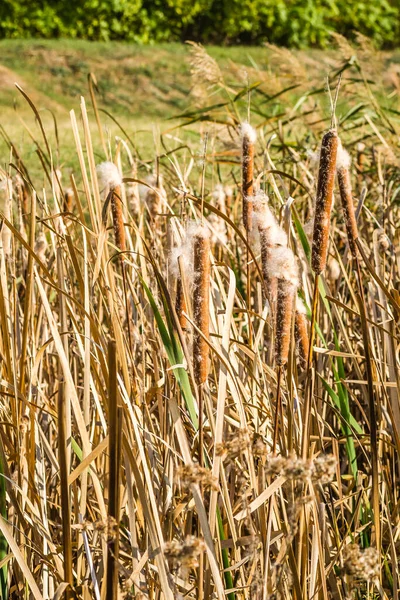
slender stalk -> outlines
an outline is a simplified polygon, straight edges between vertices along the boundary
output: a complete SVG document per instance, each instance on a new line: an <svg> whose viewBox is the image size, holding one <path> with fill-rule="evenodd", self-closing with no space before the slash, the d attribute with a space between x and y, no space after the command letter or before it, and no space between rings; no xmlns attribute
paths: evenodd
<svg viewBox="0 0 400 600"><path fill-rule="evenodd" d="M108 488L109 502L108 508L109 526L111 530L110 540L108 545L107 564L106 587L106 596L107 600L116 600L118 595L118 568L119 546L119 521L120 499L120 475L121 453L122 421L122 409L118 405L117 380L117 369L116 346L115 341L110 341L108 347L108 367L109 373L108 396L109 420L109 484Z"/></svg>

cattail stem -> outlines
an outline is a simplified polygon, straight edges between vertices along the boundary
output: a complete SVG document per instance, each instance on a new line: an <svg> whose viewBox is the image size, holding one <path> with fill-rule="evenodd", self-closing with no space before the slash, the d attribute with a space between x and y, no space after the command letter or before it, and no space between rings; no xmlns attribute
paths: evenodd
<svg viewBox="0 0 400 600"><path fill-rule="evenodd" d="M312 268L315 273L319 274L324 271L326 264L329 238L330 220L333 198L334 179L335 175L338 144L338 136L336 131L332 129L325 134L322 141L317 190L312 249Z"/></svg>
<svg viewBox="0 0 400 600"><path fill-rule="evenodd" d="M308 441L310 421L311 411L311 396L309 392L312 388L310 380L310 376L313 354L313 349L317 309L318 309L319 287L319 274L315 275L314 285L310 331L309 346L307 358L306 377L304 395L304 410L303 427L302 450L302 455L304 459L307 458L308 450Z"/></svg>
<svg viewBox="0 0 400 600"><path fill-rule="evenodd" d="M115 186L111 191L111 204L113 223L114 227L115 241L116 245L122 253L126 251L126 240L123 215L123 210L121 198L121 190L120 186Z"/></svg>
<svg viewBox="0 0 400 600"><path fill-rule="evenodd" d="M277 373L277 388L276 397L275 418L273 438L272 453L274 456L276 453L276 449L278 440L279 428L279 419L282 424L282 404L281 391L282 369L282 365L279 365Z"/></svg>
<svg viewBox="0 0 400 600"><path fill-rule="evenodd" d="M118 406L117 383L117 369L116 346L115 341L110 341L108 345L108 359L109 381L108 389L109 403L109 485L108 489L109 501L108 510L109 522L109 526L111 530L111 540L108 546L106 588L106 598L112 600L118 597L118 567L119 545L119 521L120 499L120 475L121 453L122 423L122 408Z"/></svg>
<svg viewBox="0 0 400 600"><path fill-rule="evenodd" d="M378 444L378 437L376 411L376 407L372 366L372 359L369 344L367 324L365 297L362 282L362 277L360 265L357 255L356 256L358 291L357 296L361 319L362 330L364 350L366 361L366 367L368 387L369 412L370 422L371 463L372 469L372 496L373 518L375 530L376 548L380 551L381 540L379 486Z"/></svg>
<svg viewBox="0 0 400 600"><path fill-rule="evenodd" d="M196 385L202 385L207 381L208 373L208 365L209 347L206 340L209 336L209 300L210 278L210 240L206 232L201 229L194 235L194 289L193 302L194 322L197 328L194 332L193 339L193 352L194 374Z"/></svg>

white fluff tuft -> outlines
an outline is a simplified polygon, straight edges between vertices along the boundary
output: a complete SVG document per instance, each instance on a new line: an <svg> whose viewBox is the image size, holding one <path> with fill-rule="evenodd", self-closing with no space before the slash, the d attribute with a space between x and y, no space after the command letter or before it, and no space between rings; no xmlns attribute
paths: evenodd
<svg viewBox="0 0 400 600"><path fill-rule="evenodd" d="M348 152L344 149L340 140L339 139L339 144L338 146L337 153L336 168L339 169L343 168L348 169L350 166L351 162L351 158Z"/></svg>
<svg viewBox="0 0 400 600"><path fill-rule="evenodd" d="M243 122L241 125L241 133L242 139L246 138L249 141L254 144L256 141L257 137L257 133L255 129L247 122Z"/></svg>
<svg viewBox="0 0 400 600"><path fill-rule="evenodd" d="M258 191L253 197L253 205L254 209L253 216L253 224L260 230L268 230L268 244L272 246L287 246L288 241L285 231L281 228L269 207L268 202L268 196L262 191Z"/></svg>
<svg viewBox="0 0 400 600"><path fill-rule="evenodd" d="M183 242L178 246L171 250L169 258L169 265L171 273L174 277L178 277L180 275L179 264L179 259L182 262L186 277L189 283L192 283L193 275L193 257L194 237L199 236L206 238L210 237L210 232L208 228L192 221L187 225Z"/></svg>
<svg viewBox="0 0 400 600"><path fill-rule="evenodd" d="M307 313L306 307L304 303L300 297L298 296L296 296L296 312L300 314L306 315Z"/></svg>
<svg viewBox="0 0 400 600"><path fill-rule="evenodd" d="M272 248L268 269L270 276L286 282L296 288L299 286L299 271L295 255L290 248L279 246Z"/></svg>
<svg viewBox="0 0 400 600"><path fill-rule="evenodd" d="M116 165L109 161L97 164L96 169L100 190L101 191L105 190L106 188L113 189L121 185L122 183L122 179L120 174Z"/></svg>

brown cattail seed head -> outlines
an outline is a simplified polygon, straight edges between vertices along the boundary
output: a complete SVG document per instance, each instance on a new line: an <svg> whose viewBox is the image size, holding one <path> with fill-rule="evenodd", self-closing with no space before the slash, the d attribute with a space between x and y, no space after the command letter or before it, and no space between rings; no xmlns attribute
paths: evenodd
<svg viewBox="0 0 400 600"><path fill-rule="evenodd" d="M116 186L112 191L111 201L112 213L116 245L122 253L126 250L126 240L124 224L122 205L121 196L121 190L120 186Z"/></svg>
<svg viewBox="0 0 400 600"><path fill-rule="evenodd" d="M340 194L345 220L349 246L353 258L357 258L357 246L356 241L358 237L358 229L355 214L349 168L350 166L350 158L346 150L339 144L337 156L337 174Z"/></svg>
<svg viewBox="0 0 400 600"><path fill-rule="evenodd" d="M176 291L176 295L175 306L180 325L183 331L186 331L187 327L187 320L183 313L187 313L187 309L185 297L182 283L182 279L179 275L177 279Z"/></svg>
<svg viewBox="0 0 400 600"><path fill-rule="evenodd" d="M304 370L305 366L306 368L309 349L309 339L307 329L307 321L305 313L305 309L304 305L298 297L296 301L295 324L295 337L298 349L298 353L300 365Z"/></svg>
<svg viewBox="0 0 400 600"><path fill-rule="evenodd" d="M72 212L72 208L74 199L74 193L72 189L73 188L68 188L65 190L64 197L64 204L63 208L64 212Z"/></svg>
<svg viewBox="0 0 400 600"><path fill-rule="evenodd" d="M210 244L209 231L200 226L194 233L193 245L194 257L194 283L193 304L194 322L205 338L209 338L209 300L210 278ZM208 372L208 364L209 348L207 343L199 332L195 329L193 337L193 357L195 382L199 385L203 384L207 380Z"/></svg>
<svg viewBox="0 0 400 600"><path fill-rule="evenodd" d="M296 292L296 287L295 287L284 280L278 280L277 306L276 315L276 337L275 350L276 364L279 366L286 364L288 359L291 336L292 319L294 300Z"/></svg>
<svg viewBox="0 0 400 600"><path fill-rule="evenodd" d="M334 180L335 174L338 143L338 136L336 131L332 129L325 134L322 141L320 158L314 224L312 248L312 268L315 273L319 274L325 270L329 238L330 220L333 197Z"/></svg>
<svg viewBox="0 0 400 600"><path fill-rule="evenodd" d="M247 232L251 231L252 227L252 214L253 204L252 200L253 192L254 164L254 146L256 139L256 131L247 123L243 123L241 127L242 141L242 187L243 209L243 223Z"/></svg>
<svg viewBox="0 0 400 600"><path fill-rule="evenodd" d="M276 332L275 353L276 365L281 366L287 363L291 336L291 331L294 301L298 284L298 268L295 257L290 248L284 247L275 247L272 252L269 271L271 277L277 277L278 285L276 315Z"/></svg>

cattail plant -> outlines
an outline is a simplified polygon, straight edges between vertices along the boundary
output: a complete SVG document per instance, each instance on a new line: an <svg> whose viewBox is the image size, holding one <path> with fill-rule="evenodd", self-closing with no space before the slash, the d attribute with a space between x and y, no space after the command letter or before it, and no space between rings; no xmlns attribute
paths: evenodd
<svg viewBox="0 0 400 600"><path fill-rule="evenodd" d="M337 175L341 199L345 220L349 246L353 258L356 259L357 255L357 245L356 241L358 237L358 230L354 207L349 169L351 161L350 156L340 143L338 148L337 159Z"/></svg>
<svg viewBox="0 0 400 600"><path fill-rule="evenodd" d="M330 225L330 220L333 198L333 193L338 143L339 138L335 129L332 129L324 135L322 142L320 156L314 223L312 250L312 268L317 276L324 271L326 265Z"/></svg>
<svg viewBox="0 0 400 600"><path fill-rule="evenodd" d="M193 232L197 225L192 226L190 224L186 230L183 242L178 246L173 248L170 254L169 263L170 272L176 284L175 291L175 308L182 331L187 331L188 325L185 313L188 314L188 310L187 301L185 293L185 285L190 286L192 282L193 264Z"/></svg>
<svg viewBox="0 0 400 600"><path fill-rule="evenodd" d="M298 285L298 268L295 256L290 248L284 247L275 247L271 256L269 272L276 277L278 282L277 297L276 320L275 358L277 366L282 366L287 363L291 337L292 321L294 302Z"/></svg>
<svg viewBox="0 0 400 600"><path fill-rule="evenodd" d="M292 329L292 324L294 303L298 285L298 268L295 256L290 248L275 246L271 253L269 265L269 273L278 281L277 292L275 346L275 361L278 369L277 376L277 387L273 444L272 450L274 455L276 449L279 432L279 421L282 411L281 389L282 371L288 360Z"/></svg>
<svg viewBox="0 0 400 600"><path fill-rule="evenodd" d="M309 349L309 339L307 329L307 323L305 306L298 296L296 299L295 320L295 337L298 349L298 355L301 367L304 369L307 365L307 360Z"/></svg>
<svg viewBox="0 0 400 600"><path fill-rule="evenodd" d="M254 185L254 150L256 139L256 130L248 123L246 122L241 124L242 148L242 189L243 211L243 223L247 232L251 231L252 227L252 200Z"/></svg>
<svg viewBox="0 0 400 600"><path fill-rule="evenodd" d="M275 248L287 246L287 236L284 230L278 224L268 205L268 198L264 192L260 191L253 196L253 206L254 210L253 217L254 222L257 226L259 235L260 249L264 287L266 296L272 308L275 304L277 299L278 283L278 279L271 273L276 270L270 266L271 260Z"/></svg>
<svg viewBox="0 0 400 600"><path fill-rule="evenodd" d="M122 180L117 167L111 162L106 161L97 166L97 173L99 181L99 186L105 195L110 198L116 246L122 252L126 251L126 241L121 196L121 188Z"/></svg>
<svg viewBox="0 0 400 600"><path fill-rule="evenodd" d="M196 383L200 386L206 382L208 374L208 365L209 347L205 338L209 338L209 300L210 278L210 239L209 232L204 226L200 226L194 231L193 238L194 272L194 280L193 303L194 322L197 328L194 332L193 339L193 352L194 374Z"/></svg>

